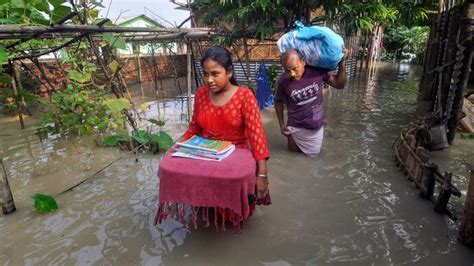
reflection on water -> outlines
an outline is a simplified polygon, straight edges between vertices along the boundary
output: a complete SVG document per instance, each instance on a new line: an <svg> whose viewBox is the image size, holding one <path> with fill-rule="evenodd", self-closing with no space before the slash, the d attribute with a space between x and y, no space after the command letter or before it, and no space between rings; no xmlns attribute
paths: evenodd
<svg viewBox="0 0 474 266"><path fill-rule="evenodd" d="M474 254L456 242L457 223L433 212L431 203L420 199L418 192L395 167L391 145L401 128L407 125L414 115L419 69L408 65L380 65L374 72L364 73L349 81L346 90L325 90L326 129L322 155L317 158L309 158L287 152L272 109L262 111L272 157L269 162L273 206L257 208L255 215L245 225L242 234L234 236L231 229L224 233L209 229L190 229L171 219L158 226L154 225L159 180L155 177L161 155L127 154L113 148L99 148L91 138L51 138L40 142L31 129L20 130L17 122L6 119L0 120L2 130L0 151L5 160L18 211L10 216L0 216L0 261L6 265L29 264L72 264L81 265L102 264L133 265L137 264L152 265L164 264L179 265L301 265L311 265L349 263L349 265L432 264L472 265ZM167 121L164 130L177 139L187 127L186 98L170 101L150 102L150 106L142 112L146 117ZM453 149L434 154L435 158L447 161L446 167L460 176L467 176L466 156L472 153L473 144L466 140L456 140ZM60 207L59 211L40 216L33 209L31 197L35 192L55 195ZM67 188L91 176L116 158L122 158L72 191L60 194ZM464 198L453 201L454 207L461 213ZM454 180L460 188L467 188L466 178ZM32 126L33 122L28 120L27 125ZM143 121L142 127L150 127Z"/></svg>

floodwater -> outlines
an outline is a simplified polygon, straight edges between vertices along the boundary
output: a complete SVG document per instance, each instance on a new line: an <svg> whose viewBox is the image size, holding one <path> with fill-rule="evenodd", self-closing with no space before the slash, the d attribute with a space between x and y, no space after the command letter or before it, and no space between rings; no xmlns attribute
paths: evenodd
<svg viewBox="0 0 474 266"><path fill-rule="evenodd" d="M18 210L9 216L0 215L0 265L44 265L48 264L87 265L312 265L340 264L355 265L474 265L474 253L456 241L458 223L434 212L432 203L421 199L416 188L396 168L391 145L401 129L407 125L415 115L417 85L421 69L410 65L382 64L374 75L362 73L349 81L345 90L325 90L325 112L326 118L325 137L322 154L315 159L286 151L285 142L279 131L273 109L261 111L270 147L269 173L273 205L266 207L257 207L256 213L245 225L241 234L235 236L231 228L225 232L218 232L213 228L189 229L173 220L154 226L159 181L156 174L161 155L131 154L112 148L97 147L93 138L60 138L53 136L40 142L32 128L37 118L26 118L27 129L21 130L17 121L10 118L0 118L0 153L3 157ZM464 193L463 197L452 200L451 209L461 216L467 186L468 166L473 157L474 141L458 138L450 150L434 153L433 157L446 169L455 172L455 183ZM182 99L165 102L154 102L146 112L149 117L166 120L165 130L177 139L186 127L186 102ZM58 202L60 209L50 214L39 214L34 210L32 197L35 193L52 194ZM86 179L86 181L72 190L62 192Z"/></svg>

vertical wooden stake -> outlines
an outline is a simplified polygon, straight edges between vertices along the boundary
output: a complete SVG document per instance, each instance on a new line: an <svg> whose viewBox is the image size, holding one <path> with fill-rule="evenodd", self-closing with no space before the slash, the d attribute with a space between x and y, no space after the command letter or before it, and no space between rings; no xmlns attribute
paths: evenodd
<svg viewBox="0 0 474 266"><path fill-rule="evenodd" d="M462 218L460 227L459 231L458 240L467 246L474 248L474 164L471 164L470 179L467 193L465 203L464 214Z"/></svg>
<svg viewBox="0 0 474 266"><path fill-rule="evenodd" d="M441 190L437 198L437 201L434 210L439 213L443 214L446 213L447 209L447 205L452 194L450 189L449 188L449 184L451 183L452 177L452 173L448 172L444 172L443 175L444 182L442 185Z"/></svg>
<svg viewBox="0 0 474 266"><path fill-rule="evenodd" d="M422 172L421 183L421 190L420 194L423 198L428 199L429 199L433 196L436 181L435 178L435 173L437 166L431 163L426 163L428 164L424 164Z"/></svg>
<svg viewBox="0 0 474 266"><path fill-rule="evenodd" d="M191 100L192 86L191 81L192 83L192 79L191 75L192 71L191 65L192 63L191 56L191 51L192 47L191 46L191 42L188 40L186 41L187 45L187 103L188 117L188 121L191 121L192 109Z"/></svg>
<svg viewBox="0 0 474 266"><path fill-rule="evenodd" d="M136 57L137 63L137 80L140 86L140 88L142 95L143 99L145 97L144 92L143 84L142 79L142 72L141 61L140 50L137 54L137 59Z"/></svg>
<svg viewBox="0 0 474 266"><path fill-rule="evenodd" d="M3 162L3 159L0 159L0 181L2 185L2 198L3 196L2 210L4 214L8 214L13 213L16 209L13 198L8 181L7 176L6 170L5 170Z"/></svg>
<svg viewBox="0 0 474 266"><path fill-rule="evenodd" d="M11 82L14 93L15 98L15 102L17 106L18 113L21 127L23 129L25 128L24 123L21 105L20 97L18 93L17 84L17 82L15 76L16 72L15 67L16 69L16 64L9 61L9 63L11 70Z"/></svg>

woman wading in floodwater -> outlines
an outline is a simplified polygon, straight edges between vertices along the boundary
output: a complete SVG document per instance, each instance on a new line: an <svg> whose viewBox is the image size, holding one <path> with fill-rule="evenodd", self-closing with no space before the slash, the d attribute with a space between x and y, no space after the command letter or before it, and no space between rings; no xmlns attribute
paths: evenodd
<svg viewBox="0 0 474 266"><path fill-rule="evenodd" d="M244 209L249 209L248 213L239 216L229 208L222 209L215 215L222 215L223 219L231 221L235 224L237 219L243 222L252 214L256 204L271 204L269 193L267 170L267 161L269 157L269 151L256 99L252 91L237 84L234 76L232 59L230 53L223 47L215 46L207 49L203 54L201 61L203 72L203 79L205 86L199 88L195 93L193 114L189 127L180 140L181 141L188 139L195 135L209 139L230 141L238 148L250 149L253 156L253 163L243 163L239 159L235 160L230 157L213 164L230 163L235 167L240 167L241 171L251 168L256 169L250 182L255 183L255 188L247 192L249 197L245 198ZM231 172L222 175L229 175L229 179L223 182L218 195L196 196L201 201L206 201L207 197L212 198L228 193L232 195L233 191L226 191L228 182L232 183ZM213 186L212 184L199 184L197 188L204 191L209 191L208 185ZM206 212L209 206L199 204L191 206L200 208L204 207ZM164 206L160 205L158 216L163 213ZM204 167L203 172L209 170ZM198 215L195 210L194 216ZM162 188L160 183L160 194ZM170 169L171 173L175 169Z"/></svg>

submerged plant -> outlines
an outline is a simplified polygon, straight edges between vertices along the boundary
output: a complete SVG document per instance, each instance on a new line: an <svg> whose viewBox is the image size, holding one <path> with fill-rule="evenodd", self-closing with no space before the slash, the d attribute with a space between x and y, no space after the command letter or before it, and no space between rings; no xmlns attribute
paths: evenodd
<svg viewBox="0 0 474 266"><path fill-rule="evenodd" d="M124 119L121 111L129 106L128 100L124 99L117 99L105 100L105 93L99 90L77 90L73 86L69 86L64 92L54 93L51 102L46 104L50 111L43 116L43 127L48 131L56 133L63 133L68 131L72 131L80 135L86 135L94 133L95 131L104 132L111 126L115 127L123 125Z"/></svg>
<svg viewBox="0 0 474 266"><path fill-rule="evenodd" d="M173 140L170 135L165 132L161 130L157 133L152 133L145 130L141 130L134 132L130 135L124 132L120 132L116 134L108 136L103 140L102 145L105 146L118 146L122 148L126 147L130 150L139 147L143 150L149 151L155 153L159 152L160 150L165 151L172 147L173 143ZM154 124L160 125L164 125L164 122L162 121L152 119Z"/></svg>

